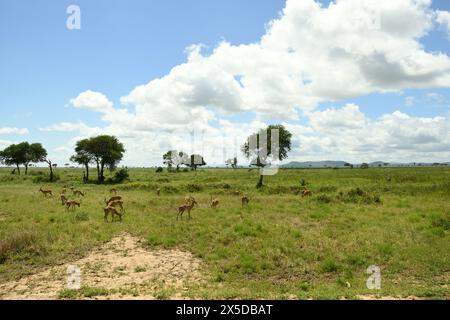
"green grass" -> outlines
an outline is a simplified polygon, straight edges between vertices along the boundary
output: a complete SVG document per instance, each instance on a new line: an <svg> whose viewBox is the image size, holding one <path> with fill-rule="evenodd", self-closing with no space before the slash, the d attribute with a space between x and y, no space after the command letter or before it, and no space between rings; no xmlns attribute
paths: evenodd
<svg viewBox="0 0 450 320"><path fill-rule="evenodd" d="M331 170L327 169L281 170L277 175L265 178L266 186L257 192L255 188L258 177L258 170L201 170L197 172L157 173L153 170L130 169L130 181L117 187L124 198L126 213L122 222L104 222L102 209L110 187L93 184L81 185L82 171L74 169L56 169L60 180L56 184L32 183L42 170L34 168L28 177L10 175L7 169L0 169L0 283L19 278L46 267L74 260L85 255L94 247L125 231L144 238L150 248L178 248L189 251L203 260L208 283L188 288L188 294L194 298L228 299L267 298L282 299L290 297L323 299L353 298L361 294L376 294L380 296L416 296L432 299L449 299L448 286L450 280L450 168L392 168ZM65 212L56 197L47 200L37 192L40 186L50 187L58 192L65 185L73 185L87 193L76 212ZM200 205L192 211L192 220L176 221L176 208L187 194L194 195ZM380 266L382 274L382 289L374 292L366 288L366 270L371 264ZM69 299L106 293L86 288L83 292L62 291L59 297ZM231 195L236 190L240 190L251 198L249 206L242 208L239 197ZM314 193L311 198L301 198L302 183ZM221 199L216 211L207 205L211 196ZM162 286L156 297L163 300L170 295ZM156 197L155 190L161 187L161 197Z"/></svg>

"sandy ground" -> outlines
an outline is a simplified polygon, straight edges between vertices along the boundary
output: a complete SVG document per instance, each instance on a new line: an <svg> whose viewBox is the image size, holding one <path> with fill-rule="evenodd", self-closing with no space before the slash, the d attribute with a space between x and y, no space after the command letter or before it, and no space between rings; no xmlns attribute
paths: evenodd
<svg viewBox="0 0 450 320"><path fill-rule="evenodd" d="M96 248L87 257L59 266L52 267L36 274L22 278L18 281L10 282L0 285L0 299L58 299L60 292L71 285L69 280L78 277L67 272L73 267L79 268L80 274L79 278L82 287L108 289L107 294L90 297L94 299L149 299L162 298L166 299L175 298L179 299L184 297L187 283L194 283L199 284L204 281L200 269L201 261L188 252L177 250L148 250L142 246L142 240L127 234L123 234L100 247Z"/></svg>

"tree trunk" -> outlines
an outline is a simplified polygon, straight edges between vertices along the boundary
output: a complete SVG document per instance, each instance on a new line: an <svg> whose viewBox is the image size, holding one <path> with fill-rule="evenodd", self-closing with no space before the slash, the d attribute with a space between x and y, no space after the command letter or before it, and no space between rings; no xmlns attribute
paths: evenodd
<svg viewBox="0 0 450 320"><path fill-rule="evenodd" d="M263 185L263 178L264 176L260 174L260 177L256 187L259 188L261 188Z"/></svg>
<svg viewBox="0 0 450 320"><path fill-rule="evenodd" d="M100 183L103 183L104 181L104 163L101 163L100 179Z"/></svg>
<svg viewBox="0 0 450 320"><path fill-rule="evenodd" d="M89 164L85 164L86 172L86 182L90 181L89 180Z"/></svg>
<svg viewBox="0 0 450 320"><path fill-rule="evenodd" d="M97 168L97 179L99 183L100 181L100 167L99 162L100 161L96 160Z"/></svg>
<svg viewBox="0 0 450 320"><path fill-rule="evenodd" d="M54 177L53 172L52 162L49 160L45 161L48 163L50 171L50 182L53 182Z"/></svg>
<svg viewBox="0 0 450 320"><path fill-rule="evenodd" d="M28 173L28 164L25 164L25 175L29 174Z"/></svg>
<svg viewBox="0 0 450 320"><path fill-rule="evenodd" d="M20 175L20 169L19 164L16 164L18 175Z"/></svg>

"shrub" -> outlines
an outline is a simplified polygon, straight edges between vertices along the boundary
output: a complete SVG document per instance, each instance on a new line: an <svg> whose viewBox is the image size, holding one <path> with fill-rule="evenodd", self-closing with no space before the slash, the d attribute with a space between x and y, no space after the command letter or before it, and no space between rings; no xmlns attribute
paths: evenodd
<svg viewBox="0 0 450 320"><path fill-rule="evenodd" d="M335 186L323 186L319 188L318 191L319 192L324 193L328 193L335 192L339 189Z"/></svg>
<svg viewBox="0 0 450 320"><path fill-rule="evenodd" d="M89 219L89 214L87 212L83 211L78 211L80 212L76 212L75 216L75 220L78 221L88 221Z"/></svg>
<svg viewBox="0 0 450 320"><path fill-rule="evenodd" d="M157 173L159 173L163 172L163 168L162 167L158 167L156 170Z"/></svg>
<svg viewBox="0 0 450 320"><path fill-rule="evenodd" d="M19 231L15 233L2 238L0 241L0 264L4 263L4 262L14 254L21 253L26 253L38 255L38 254L42 253L42 249L40 246L36 245L37 241L37 235L35 232L25 231Z"/></svg>
<svg viewBox="0 0 450 320"><path fill-rule="evenodd" d="M113 178L108 179L107 183L122 183L127 180L129 180L129 174L127 169L123 168L116 172Z"/></svg>
<svg viewBox="0 0 450 320"><path fill-rule="evenodd" d="M332 273L338 271L339 267L337 263L333 260L331 259L327 259L320 264L319 268L322 273Z"/></svg>
<svg viewBox="0 0 450 320"><path fill-rule="evenodd" d="M318 195L315 199L317 202L322 203L328 203L332 202L332 198L329 196L325 194L322 194Z"/></svg>
<svg viewBox="0 0 450 320"><path fill-rule="evenodd" d="M187 191L190 192L199 192L203 189L202 188L200 185L196 184L188 184L186 187Z"/></svg>
<svg viewBox="0 0 450 320"><path fill-rule="evenodd" d="M41 174L43 175L38 175L34 177L33 177L32 181L37 184L38 183L47 183L51 182L50 180L50 175L48 174ZM57 174L53 174L53 180L52 182L56 182L60 180L60 176Z"/></svg>
<svg viewBox="0 0 450 320"><path fill-rule="evenodd" d="M443 228L445 230L450 230L450 216L446 218L444 217L438 217L434 216L432 219L432 226L435 227Z"/></svg>
<svg viewBox="0 0 450 320"><path fill-rule="evenodd" d="M350 203L376 204L380 204L381 202L381 198L377 195L372 196L372 195L362 189L358 187L359 188L356 188L352 189L345 193L343 192L339 192L338 199L339 200L343 202Z"/></svg>

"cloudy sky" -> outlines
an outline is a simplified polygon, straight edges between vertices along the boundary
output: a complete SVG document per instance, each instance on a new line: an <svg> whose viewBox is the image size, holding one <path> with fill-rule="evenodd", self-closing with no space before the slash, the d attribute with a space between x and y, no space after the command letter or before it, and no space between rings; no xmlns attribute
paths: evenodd
<svg viewBox="0 0 450 320"><path fill-rule="evenodd" d="M204 154L208 164L221 164L236 153L243 160L238 150L247 135L268 124L283 123L293 134L293 148L288 160L403 161L450 161L450 0L338 0L333 2L322 0L229 0L225 1L193 0L113 1L109 0L49 1L0 0L0 148L19 141L42 142L55 163L67 163L77 139L99 134L113 134L120 138L127 150L123 164L131 166L161 165L164 151L175 149ZM71 30L66 27L67 6L77 4L81 11L81 30Z"/></svg>

